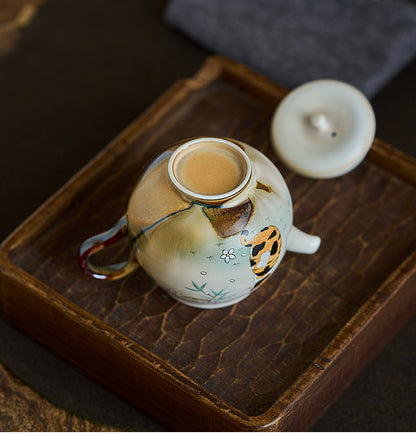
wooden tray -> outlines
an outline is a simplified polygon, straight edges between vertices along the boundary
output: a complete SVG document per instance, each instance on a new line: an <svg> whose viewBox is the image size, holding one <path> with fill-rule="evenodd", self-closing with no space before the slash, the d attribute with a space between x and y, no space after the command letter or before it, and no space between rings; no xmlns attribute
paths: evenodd
<svg viewBox="0 0 416 436"><path fill-rule="evenodd" d="M269 127L273 111L287 91L225 58L211 57L195 78L178 83L39 209L4 242L0 250L1 312L4 318L48 346L116 392L175 430L304 430L310 428L325 409L394 335L415 311L416 161L376 139L366 161L348 175L332 180L311 180L295 175L278 162L271 149ZM277 164L287 181L293 197L295 224L304 230L322 236L323 242L317 255L287 254L277 272L250 297L232 307L213 310L200 310L177 303L155 286L142 270L119 282L104 282L83 276L77 264L77 252L83 240L112 226L125 211L128 198L143 165L165 146L178 140L198 135L213 135L233 137L259 148Z"/></svg>

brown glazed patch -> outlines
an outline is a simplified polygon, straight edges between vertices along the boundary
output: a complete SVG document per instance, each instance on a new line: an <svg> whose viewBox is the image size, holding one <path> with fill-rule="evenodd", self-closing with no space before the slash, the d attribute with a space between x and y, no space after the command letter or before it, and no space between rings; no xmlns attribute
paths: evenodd
<svg viewBox="0 0 416 436"><path fill-rule="evenodd" d="M272 192L272 190L270 186L262 183L258 181L256 181L256 189L264 190L265 192L270 193Z"/></svg>
<svg viewBox="0 0 416 436"><path fill-rule="evenodd" d="M211 224L219 236L223 238L234 235L241 232L246 226L253 212L253 205L250 199L249 199L236 206L227 208L204 207L203 211L210 221Z"/></svg>

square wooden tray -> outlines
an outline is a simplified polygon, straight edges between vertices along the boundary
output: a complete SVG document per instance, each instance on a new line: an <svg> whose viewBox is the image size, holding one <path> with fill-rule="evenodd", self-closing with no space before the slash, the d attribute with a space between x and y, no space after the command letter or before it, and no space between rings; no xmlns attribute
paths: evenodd
<svg viewBox="0 0 416 436"><path fill-rule="evenodd" d="M0 299L2 316L171 428L177 430L307 430L337 396L415 312L416 165L415 160L376 139L366 161L346 176L330 180L311 180L295 175L279 163L272 150L269 135L271 115L287 91L241 66L219 56L208 59L196 77L176 84L142 116L130 126L25 222L2 244L0 252ZM103 282L84 276L77 265L78 248L85 239L112 226L125 211L129 195L145 163L166 146L178 140L199 135L227 136L247 142L267 154L283 173L293 197L295 224L305 231L320 235L323 241L316 256L287 254L277 272L250 297L232 307L213 310L200 310L177 303L161 290L141 270L120 282Z"/></svg>

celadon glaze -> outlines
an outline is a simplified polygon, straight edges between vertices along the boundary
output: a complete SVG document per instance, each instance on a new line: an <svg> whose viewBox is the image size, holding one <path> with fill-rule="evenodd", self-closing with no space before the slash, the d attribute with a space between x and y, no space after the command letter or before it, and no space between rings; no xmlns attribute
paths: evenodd
<svg viewBox="0 0 416 436"><path fill-rule="evenodd" d="M370 149L374 139L376 127L375 115L370 102L358 89L349 84L336 80L329 80L325 79L308 82L291 91L281 102L274 113L271 125L271 134L272 144L281 161L297 173L307 177L322 179L338 177L349 172L361 163Z"/></svg>
<svg viewBox="0 0 416 436"><path fill-rule="evenodd" d="M270 160L253 147L235 140L220 138L203 137L185 141L164 152L150 164L133 190L126 213L112 229L87 239L80 248L79 263L85 274L99 279L112 280L121 278L130 273L140 265L155 282L175 299L185 304L200 308L218 308L231 305L244 299L269 277L277 268L287 250L303 253L315 253L319 246L321 238L304 233L292 225L292 203L288 189L280 173ZM107 247L127 234L130 239L132 248L130 258L122 263L106 266L95 266L90 259L94 253ZM221 153L221 159L207 161L205 157L198 162L198 170L194 171L196 167L190 167L193 181L184 177L185 172L181 172L185 162L195 165L194 158L202 150L199 159L215 152ZM210 189L225 179L230 190L226 192L217 192L217 185L212 194ZM234 163L238 164L237 177L225 177L224 168L233 168ZM206 193L192 191L192 186L204 187L200 179L206 173ZM220 166L219 162L228 154L233 164ZM184 186L181 181L187 179L188 186ZM210 177L212 187L208 188Z"/></svg>
<svg viewBox="0 0 416 436"><path fill-rule="evenodd" d="M292 226L292 206L290 194L282 177L271 161L251 146L233 141L243 150L251 163L251 174L243 190L236 195L216 203L188 197L172 184L168 172L169 161L174 151L166 151L150 166L132 193L127 212L130 236L133 242L133 249L143 269L166 291L174 298L191 306L207 308L229 306L247 297L256 286L272 274L279 264L285 252L288 233Z"/></svg>

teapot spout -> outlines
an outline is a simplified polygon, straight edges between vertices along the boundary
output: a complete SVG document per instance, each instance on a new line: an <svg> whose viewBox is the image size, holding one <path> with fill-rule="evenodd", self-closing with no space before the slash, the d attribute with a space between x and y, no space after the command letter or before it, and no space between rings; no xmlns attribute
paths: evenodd
<svg viewBox="0 0 416 436"><path fill-rule="evenodd" d="M294 252L308 254L313 254L317 251L319 247L322 239L318 236L308 234L304 232L293 226L292 227L288 236L287 246L287 250Z"/></svg>

